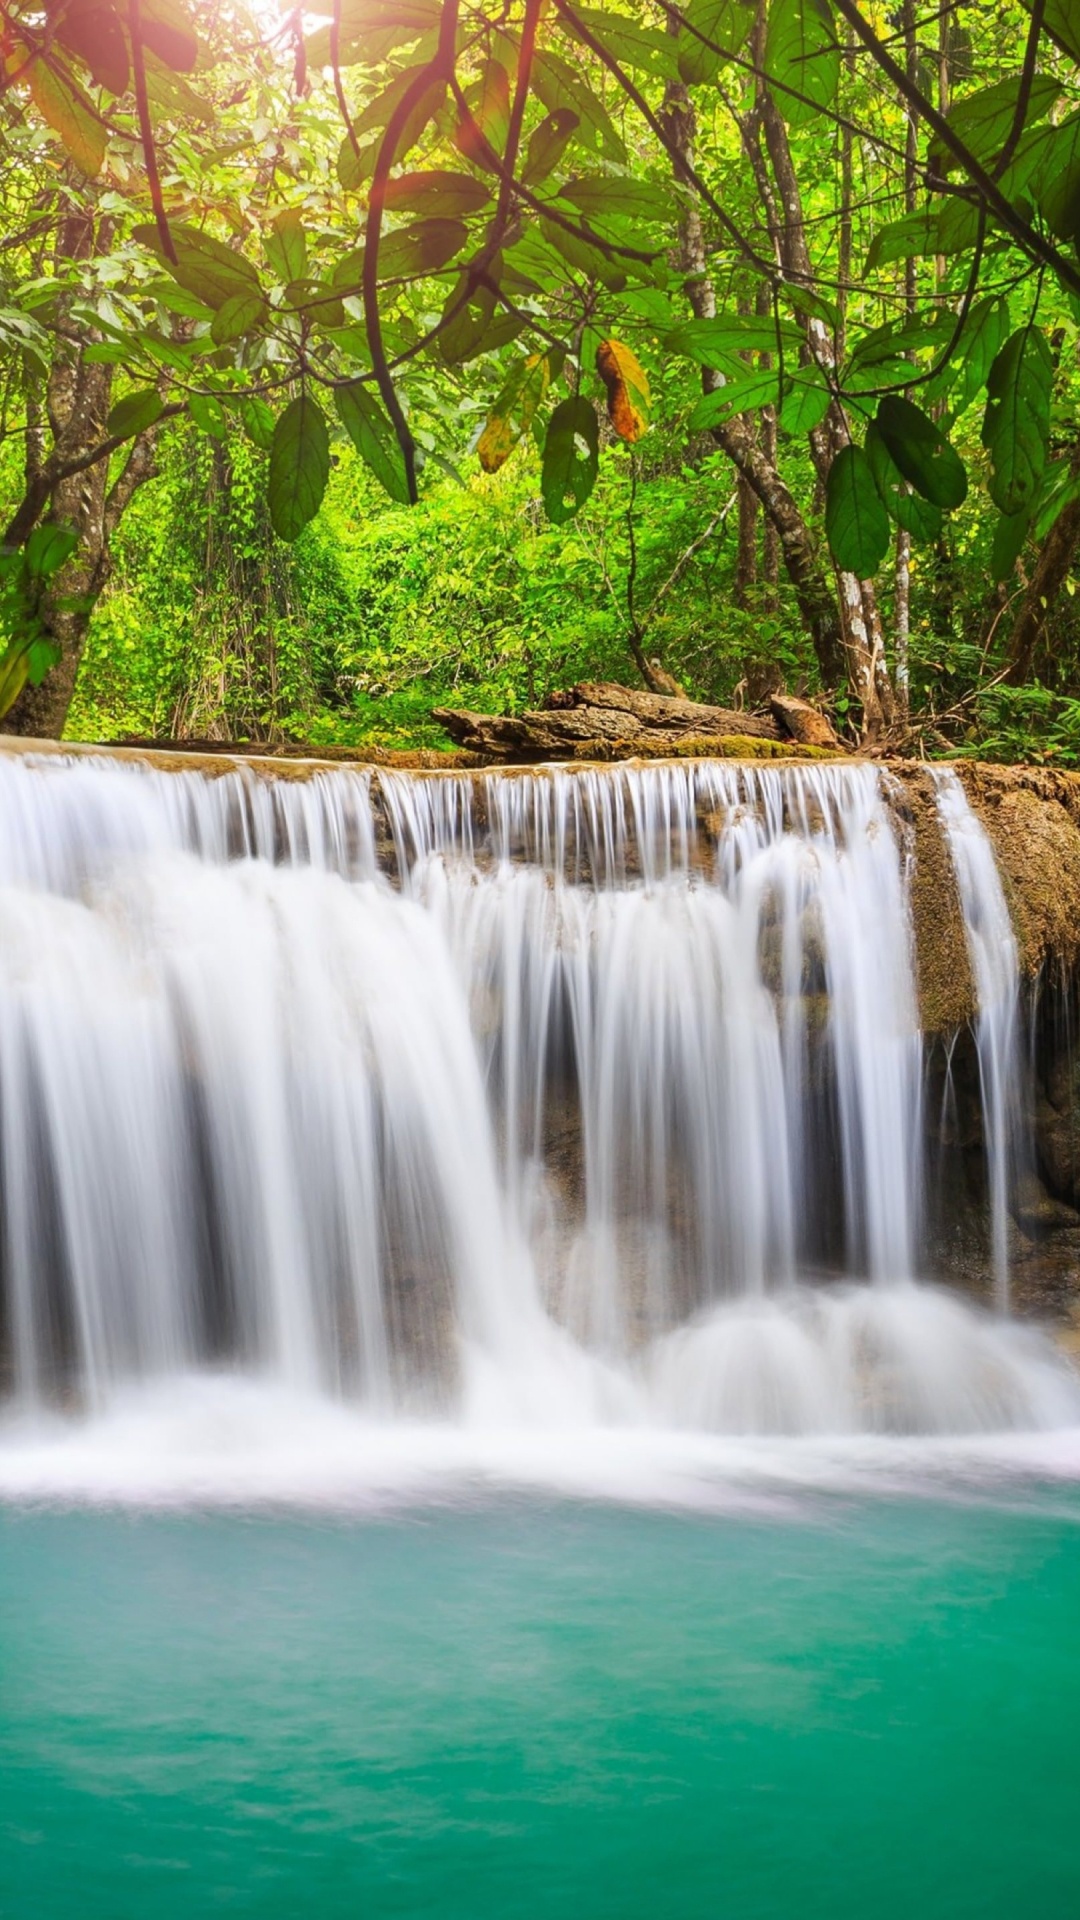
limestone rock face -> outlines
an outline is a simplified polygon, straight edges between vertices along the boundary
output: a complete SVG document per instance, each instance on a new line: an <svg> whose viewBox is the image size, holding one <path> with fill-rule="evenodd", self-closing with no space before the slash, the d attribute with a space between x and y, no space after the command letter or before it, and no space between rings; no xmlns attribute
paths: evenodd
<svg viewBox="0 0 1080 1920"><path fill-rule="evenodd" d="M972 805L990 838L1014 921L1025 973L1032 978L1049 963L1070 970L1080 958L1080 774L1025 767L1016 768L968 764L957 766Z"/></svg>
<svg viewBox="0 0 1080 1920"><path fill-rule="evenodd" d="M1040 1171L1051 1194L1073 1207L1080 1208L1080 1060L1071 1049L1050 1053L1044 1063L1036 1098L1035 1135Z"/></svg>

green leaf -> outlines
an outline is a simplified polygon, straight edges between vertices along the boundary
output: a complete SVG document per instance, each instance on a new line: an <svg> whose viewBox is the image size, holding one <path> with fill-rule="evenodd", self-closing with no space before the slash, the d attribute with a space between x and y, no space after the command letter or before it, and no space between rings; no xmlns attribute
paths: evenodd
<svg viewBox="0 0 1080 1920"><path fill-rule="evenodd" d="M820 110L830 106L836 95L841 70L841 50L836 37L829 0L770 0L764 56L764 66L777 89L779 109L791 126L811 124ZM807 97L798 100L783 91L786 86Z"/></svg>
<svg viewBox="0 0 1080 1920"><path fill-rule="evenodd" d="M1065 456L1048 465L1043 471L1033 504L1032 523L1035 539L1042 542L1066 506L1072 504L1080 495L1080 475L1072 471L1072 457Z"/></svg>
<svg viewBox="0 0 1080 1920"><path fill-rule="evenodd" d="M226 345L258 328L268 314L266 304L261 295L245 294L230 298L220 307L214 317L211 328L211 337L217 345Z"/></svg>
<svg viewBox="0 0 1080 1920"><path fill-rule="evenodd" d="M285 288L285 297L290 306L296 311L308 314L314 323L330 330L343 327L346 323L346 315L339 290L313 278L307 277L301 280L292 282Z"/></svg>
<svg viewBox="0 0 1080 1920"><path fill-rule="evenodd" d="M1026 509L1010 516L1001 515L996 524L991 547L991 574L996 583L1004 582L1011 576L1020 553L1026 541L1031 524L1031 515Z"/></svg>
<svg viewBox="0 0 1080 1920"><path fill-rule="evenodd" d="M487 335L494 319L498 302L493 287L489 285L471 286L467 275L461 275L449 295L443 310L447 322L434 343L439 356L445 365L463 365L485 350ZM496 269L493 262L493 277Z"/></svg>
<svg viewBox="0 0 1080 1920"><path fill-rule="evenodd" d="M828 411L832 397L821 373L797 374L779 410L779 424L785 433L797 437L809 434L820 424Z"/></svg>
<svg viewBox="0 0 1080 1920"><path fill-rule="evenodd" d="M951 339L955 324L953 314L932 310L917 313L911 317L890 322L869 331L856 341L851 356L850 368L879 366L909 353L932 350L944 345Z"/></svg>
<svg viewBox="0 0 1080 1920"><path fill-rule="evenodd" d="M949 199L938 214L937 243L935 251L945 256L951 256L972 249L977 242L979 225L979 208L969 201L958 198ZM989 221L986 230L991 231Z"/></svg>
<svg viewBox="0 0 1080 1920"><path fill-rule="evenodd" d="M1008 304L1005 300L991 297L976 303L971 309L953 361L956 377L951 384L949 392L950 415L953 421L959 418L984 385L993 362L1008 336L1010 323Z"/></svg>
<svg viewBox="0 0 1080 1920"><path fill-rule="evenodd" d="M382 135L377 137L355 151L350 137L346 133L341 142L336 163L336 171L339 182L345 191L359 191L374 173Z"/></svg>
<svg viewBox="0 0 1080 1920"><path fill-rule="evenodd" d="M521 178L526 185L533 186L547 177L554 170L581 123L580 115L571 108L565 106L548 115L533 132L530 137Z"/></svg>
<svg viewBox="0 0 1080 1920"><path fill-rule="evenodd" d="M926 208L905 215L883 226L875 233L866 256L865 273L870 274L883 265L941 251L939 240L940 211L936 208Z"/></svg>
<svg viewBox="0 0 1080 1920"><path fill-rule="evenodd" d="M171 231L177 258L175 264L167 260L155 225L144 223L133 228L133 237L152 250L179 284L198 299L216 310L232 299L262 297L259 279L254 267L238 252L197 229L181 224L173 225Z"/></svg>
<svg viewBox="0 0 1080 1920"><path fill-rule="evenodd" d="M194 360L207 350L207 343L203 340L193 339L179 343L167 337L155 328L146 328L137 335L139 344L158 365L180 375L184 379L190 377Z"/></svg>
<svg viewBox="0 0 1080 1920"><path fill-rule="evenodd" d="M546 49L537 52L533 66L533 91L550 114L562 108L571 108L579 114L582 136L588 129L594 143L607 158L618 164L626 163L626 150L602 101L593 90L582 66L575 67Z"/></svg>
<svg viewBox="0 0 1080 1920"><path fill-rule="evenodd" d="M192 71L197 64L199 50L197 38L186 8L174 0L142 0L140 15L142 38L146 47L175 72L184 73Z"/></svg>
<svg viewBox="0 0 1080 1920"><path fill-rule="evenodd" d="M1044 130L1044 149L1036 184L1039 209L1048 226L1058 239L1075 241L1080 231L1080 112L1063 120L1058 126Z"/></svg>
<svg viewBox="0 0 1080 1920"><path fill-rule="evenodd" d="M289 405L276 422L271 446L268 486L268 501L273 529L283 540L292 541L313 518L322 501L330 471L329 437L325 419L314 397L304 389Z"/></svg>
<svg viewBox="0 0 1080 1920"><path fill-rule="evenodd" d="M202 431L219 440L224 440L226 436L226 420L220 402L212 396L201 394L191 394L188 404L192 420Z"/></svg>
<svg viewBox="0 0 1080 1920"><path fill-rule="evenodd" d="M56 41L86 63L95 84L103 87L116 97L126 92L130 71L126 38L120 19L111 4L86 4L84 0L70 0L55 28Z"/></svg>
<svg viewBox="0 0 1080 1920"><path fill-rule="evenodd" d="M23 553L26 570L37 580L49 579L62 568L78 546L79 536L75 530L50 522L38 526L29 534Z"/></svg>
<svg viewBox="0 0 1080 1920"><path fill-rule="evenodd" d="M279 213L273 221L271 231L264 241L264 250L271 269L284 284L304 278L307 268L307 243L300 209L290 208Z"/></svg>
<svg viewBox="0 0 1080 1920"><path fill-rule="evenodd" d="M712 319L696 320L686 323L666 336L665 344L669 350L708 367L715 366L732 355L746 351L777 351L780 344L786 353L797 355L802 345L802 332L791 323L750 316L726 315Z"/></svg>
<svg viewBox="0 0 1080 1920"><path fill-rule="evenodd" d="M579 395L561 403L551 416L545 438L542 464L541 491L548 518L557 525L574 517L591 494L597 477L599 460L599 420L593 404Z"/></svg>
<svg viewBox="0 0 1080 1920"><path fill-rule="evenodd" d="M715 80L724 63L724 55L739 55L753 25L754 11L739 0L690 0L683 8L683 23L677 44L679 75L687 85L705 85Z"/></svg>
<svg viewBox="0 0 1080 1920"><path fill-rule="evenodd" d="M58 664L62 656L62 650L56 642L39 636L32 641L26 652L27 679L32 686L40 685L49 671Z"/></svg>
<svg viewBox="0 0 1080 1920"><path fill-rule="evenodd" d="M508 133L510 113L510 79L506 68L496 59L485 60L479 79L466 89L464 99L469 115L462 114L454 130L454 143L467 161L476 166L497 172Z"/></svg>
<svg viewBox="0 0 1080 1920"><path fill-rule="evenodd" d="M797 283L788 281L780 289L780 296L792 310L808 318L819 320L834 331L840 329L841 315L836 305L821 294Z"/></svg>
<svg viewBox="0 0 1080 1920"><path fill-rule="evenodd" d="M890 544L889 517L876 485L868 458L861 448L853 444L841 449L832 462L826 488L825 525L830 548L836 565L862 579L872 576L885 556Z"/></svg>
<svg viewBox="0 0 1080 1920"><path fill-rule="evenodd" d="M891 518L919 541L934 541L940 534L943 525L941 509L913 491L892 458L885 439L872 421L866 433L865 452L881 498Z"/></svg>
<svg viewBox="0 0 1080 1920"><path fill-rule="evenodd" d="M660 29L641 24L630 16L612 9L606 11L575 4L574 15L595 39L625 68L646 72L662 79L672 78L676 70L672 39ZM578 39L571 21L563 29Z"/></svg>
<svg viewBox="0 0 1080 1920"><path fill-rule="evenodd" d="M411 66L398 74L382 93L377 96L353 122L354 132L359 136L387 126L399 104L420 77L430 70L425 62ZM440 79L428 85L411 110L399 136L395 156L400 160L416 142L428 124L440 110L446 93L446 82Z"/></svg>
<svg viewBox="0 0 1080 1920"><path fill-rule="evenodd" d="M385 203L388 211L396 213L419 213L430 218L451 218L476 214L491 201L491 193L484 183L467 174L438 169L420 172L409 172L387 181Z"/></svg>
<svg viewBox="0 0 1080 1920"><path fill-rule="evenodd" d="M151 297L170 312L202 322L211 321L213 310L207 304L171 280L161 279L149 283L143 290L146 296ZM157 240L156 228L143 228L135 230L135 237L141 237L144 244L148 244L146 235L150 234Z"/></svg>
<svg viewBox="0 0 1080 1920"><path fill-rule="evenodd" d="M880 398L876 418L877 429L899 471L912 487L933 505L944 510L956 510L967 496L967 477L963 462L932 419L913 403L899 394Z"/></svg>
<svg viewBox="0 0 1080 1920"><path fill-rule="evenodd" d="M379 252L379 279L410 278L435 272L450 262L468 242L469 230L463 221L436 217L383 235Z"/></svg>
<svg viewBox="0 0 1080 1920"><path fill-rule="evenodd" d="M387 4L378 4L376 0L342 0L339 39L339 60L342 67L362 63L369 67L379 67L391 52L424 36L434 52L440 16L439 0L387 0ZM324 27L315 31L306 41L307 64L314 70L331 64L330 28Z"/></svg>
<svg viewBox="0 0 1080 1920"><path fill-rule="evenodd" d="M1050 429L1050 409L1053 381L1053 360L1045 337L1031 324L1014 332L994 359L987 382L988 397L982 428L982 442L990 456L988 491L1001 513L1012 516L1029 507L1045 463Z"/></svg>
<svg viewBox="0 0 1080 1920"><path fill-rule="evenodd" d="M404 458L391 421L374 393L362 381L335 389L334 399L341 422L361 457L392 499L407 505L410 501Z"/></svg>
<svg viewBox="0 0 1080 1920"><path fill-rule="evenodd" d="M627 276L623 268L598 246L569 231L552 221L540 219L540 231L545 241L572 269L590 279L596 280L613 292L621 292L627 284Z"/></svg>
<svg viewBox="0 0 1080 1920"><path fill-rule="evenodd" d="M190 119L206 127L212 126L217 116L216 106L196 92L182 77L167 67L148 50L146 57L146 73L147 91L154 122L167 118L177 120Z"/></svg>
<svg viewBox="0 0 1080 1920"><path fill-rule="evenodd" d="M1021 77L1018 72L954 103L946 116L949 126L979 160L991 160L1004 146L1012 129L1019 98ZM1025 127L1045 117L1061 92L1061 84L1047 74L1036 74L1033 79L1024 120ZM945 175L961 164L936 134L929 145L928 162L939 173Z"/></svg>
<svg viewBox="0 0 1080 1920"><path fill-rule="evenodd" d="M252 396L239 401L238 411L242 427L248 438L259 451L267 452L271 450L275 426L275 417L271 408L260 396Z"/></svg>
<svg viewBox="0 0 1080 1920"><path fill-rule="evenodd" d="M1080 20L1074 0L1047 0L1043 16L1043 31L1076 62L1080 63ZM1030 12L1030 0L1024 0L1024 4Z"/></svg>
<svg viewBox="0 0 1080 1920"><path fill-rule="evenodd" d="M706 430L735 414L775 403L777 399L779 376L776 370L757 370L735 379L705 395L693 409L688 424L692 431Z"/></svg>
<svg viewBox="0 0 1080 1920"><path fill-rule="evenodd" d="M108 415L107 430L110 436L117 436L125 439L133 437L151 427L160 418L164 402L155 388L144 388L125 396L114 405Z"/></svg>
<svg viewBox="0 0 1080 1920"><path fill-rule="evenodd" d="M666 190L649 182L615 174L585 176L568 181L559 191L560 200L570 203L591 226L604 235L613 218L624 217L635 223L669 222L672 215L671 199Z"/></svg>

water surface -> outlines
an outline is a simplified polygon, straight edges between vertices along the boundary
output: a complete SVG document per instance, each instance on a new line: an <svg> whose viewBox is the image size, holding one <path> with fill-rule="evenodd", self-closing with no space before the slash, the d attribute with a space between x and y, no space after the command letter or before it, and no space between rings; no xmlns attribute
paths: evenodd
<svg viewBox="0 0 1080 1920"><path fill-rule="evenodd" d="M484 1503L371 1517L0 1509L0 1909L8 1920L163 1920L215 1912L262 1916L439 1915L441 1920L700 1920L706 1913L755 1920L1047 1919L1080 1911L1080 1861L1075 1832L1080 1673L1080 1496L1013 1481L979 1497L871 1498L823 1492L705 1514L502 1497Z"/></svg>

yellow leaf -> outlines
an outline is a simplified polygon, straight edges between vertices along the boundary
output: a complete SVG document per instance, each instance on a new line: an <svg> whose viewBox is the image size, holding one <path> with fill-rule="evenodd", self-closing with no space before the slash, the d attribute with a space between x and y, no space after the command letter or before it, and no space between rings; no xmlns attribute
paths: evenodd
<svg viewBox="0 0 1080 1920"><path fill-rule="evenodd" d="M610 338L600 342L596 357L596 366L607 392L609 418L616 434L630 444L639 440L647 430L650 396L647 377L635 354L623 342Z"/></svg>
<svg viewBox="0 0 1080 1920"><path fill-rule="evenodd" d="M85 174L93 178L100 172L106 148L106 130L74 83L56 72L38 58L30 66L27 77L34 102L45 121L59 136L68 153Z"/></svg>
<svg viewBox="0 0 1080 1920"><path fill-rule="evenodd" d="M488 473L495 473L504 465L511 453L518 437L509 419L493 411L488 417L476 449L482 469Z"/></svg>
<svg viewBox="0 0 1080 1920"><path fill-rule="evenodd" d="M494 474L504 465L517 443L528 430L546 394L551 371L547 354L530 356L518 363L511 373L490 412L476 449L483 471Z"/></svg>

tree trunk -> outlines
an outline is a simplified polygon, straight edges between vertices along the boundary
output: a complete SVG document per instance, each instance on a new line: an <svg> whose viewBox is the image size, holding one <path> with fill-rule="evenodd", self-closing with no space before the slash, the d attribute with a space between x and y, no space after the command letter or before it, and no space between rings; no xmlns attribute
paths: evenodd
<svg viewBox="0 0 1080 1920"><path fill-rule="evenodd" d="M1046 618L1068 574L1080 542L1080 501L1073 501L1064 508L1042 542L1037 561L1009 639L1006 680L1012 685L1022 685L1031 678L1037 649L1045 631Z"/></svg>
<svg viewBox="0 0 1080 1920"><path fill-rule="evenodd" d="M838 569L837 582L842 621L841 644L848 681L862 705L862 738L868 744L879 741L892 718L892 693L885 659L883 636L873 585ZM757 108L777 192L768 205L780 208L780 254L788 278L813 289L817 277L808 246L801 192L785 124L767 83L759 80ZM834 400L821 425L809 434L810 451L820 487L824 489L834 457L851 439L843 407ZM811 314L804 321L806 340L805 356L829 372L836 367L836 346L825 320Z"/></svg>
<svg viewBox="0 0 1080 1920"><path fill-rule="evenodd" d="M738 481L738 537L735 594L736 604L745 609L749 605L757 580L757 526L760 502L748 479L740 475ZM743 420L748 432L754 431L751 416L744 415Z"/></svg>
<svg viewBox="0 0 1080 1920"><path fill-rule="evenodd" d="M837 600L821 564L812 533L774 463L768 459L738 418L713 428L713 437L756 495L773 527L806 631L811 639L825 686L835 686L845 670L843 628ZM686 276L685 290L696 317L707 318L715 316L715 293L707 271L704 237L697 203L688 196L679 239L680 266ZM668 132L674 147L689 164L693 159L694 116L688 88L672 81L665 90L665 110ZM722 384L720 374L706 368L701 377L706 392Z"/></svg>
<svg viewBox="0 0 1080 1920"><path fill-rule="evenodd" d="M109 487L109 458L102 457L71 472L65 472L104 442L114 380L112 366L87 363L84 352L96 337L88 330L81 339L59 331L44 394L44 421L40 398L36 401L26 445L24 497L6 532L6 544L21 545L36 525L46 519L77 531L80 545L45 593L40 610L43 627L60 650L60 659L37 688L27 684L0 726L11 734L56 738L62 736L94 607L109 577L111 538L136 489L154 473L155 428L132 440L117 480ZM85 260L110 246L114 222L81 210L69 212L60 225L55 252L58 266ZM53 442L50 454L45 453L45 419Z"/></svg>
<svg viewBox="0 0 1080 1920"><path fill-rule="evenodd" d="M894 616L896 703L899 711L906 717L910 703L910 675L909 654L910 632L910 567L911 545L910 535L905 529L898 529L896 534L895 559Z"/></svg>
<svg viewBox="0 0 1080 1920"><path fill-rule="evenodd" d="M761 580L763 585L762 612L775 615L779 608L779 585L780 545L776 526L766 514L763 518L761 564ZM774 406L768 405L761 410L761 446L766 461L775 468L778 454L777 412Z"/></svg>

